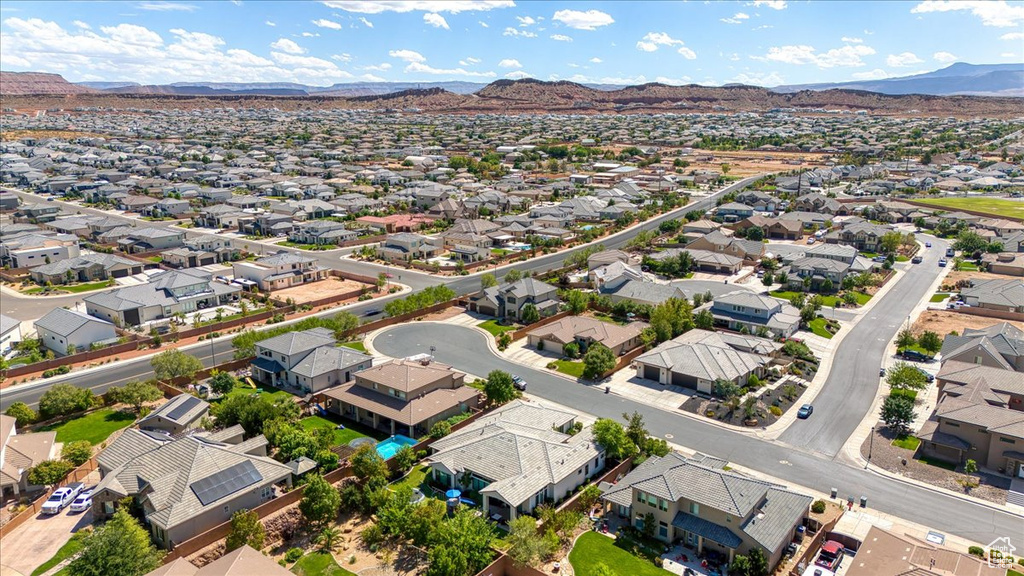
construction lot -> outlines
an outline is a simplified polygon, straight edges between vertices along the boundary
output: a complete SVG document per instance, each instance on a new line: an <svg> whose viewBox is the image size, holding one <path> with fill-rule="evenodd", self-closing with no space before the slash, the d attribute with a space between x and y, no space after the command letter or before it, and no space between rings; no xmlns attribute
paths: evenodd
<svg viewBox="0 0 1024 576"><path fill-rule="evenodd" d="M299 305L306 303L323 299L342 294L352 293L365 288L371 289L375 287L352 280L331 277L322 281L312 282L280 290L274 291L271 295L275 300L286 301L290 298L295 303Z"/></svg>
<svg viewBox="0 0 1024 576"><path fill-rule="evenodd" d="M962 332L965 328L982 329L1004 321L997 318L970 315L950 310L936 310L931 309L923 311L913 325L912 330L917 336L927 330L937 333L941 338L953 331ZM1024 322L1009 320L1005 321L1024 331Z"/></svg>

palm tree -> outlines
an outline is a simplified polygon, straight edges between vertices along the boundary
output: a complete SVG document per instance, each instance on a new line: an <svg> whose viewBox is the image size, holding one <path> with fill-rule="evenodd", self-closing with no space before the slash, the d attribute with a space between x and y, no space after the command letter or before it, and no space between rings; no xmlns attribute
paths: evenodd
<svg viewBox="0 0 1024 576"><path fill-rule="evenodd" d="M316 538L315 542L319 545L322 552L331 553L337 548L340 543L342 535L339 529L331 526L330 526L323 529Z"/></svg>

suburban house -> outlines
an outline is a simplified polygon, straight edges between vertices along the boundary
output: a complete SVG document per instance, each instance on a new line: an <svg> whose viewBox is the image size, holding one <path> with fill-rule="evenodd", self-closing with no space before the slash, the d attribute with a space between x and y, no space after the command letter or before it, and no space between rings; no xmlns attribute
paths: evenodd
<svg viewBox="0 0 1024 576"><path fill-rule="evenodd" d="M146 574L146 576L294 576L291 572L277 563L271 558L247 545L244 545L199 568L184 558L180 557Z"/></svg>
<svg viewBox="0 0 1024 576"><path fill-rule="evenodd" d="M385 362L354 373L355 381L323 392L329 410L344 417L392 434L402 434L412 438L418 438L428 433L435 423L477 408L480 400L479 390L464 385L465 374L454 370L451 366L435 362L427 355Z"/></svg>
<svg viewBox="0 0 1024 576"><path fill-rule="evenodd" d="M16 210L15 215L17 217L33 223L41 223L55 220L60 210L60 206L46 203L33 203L31 204L23 204Z"/></svg>
<svg viewBox="0 0 1024 576"><path fill-rule="evenodd" d="M710 395L716 380L727 380L745 386L750 376L763 377L772 362L770 355L774 355L782 346L767 339L750 336L721 333L695 329L663 343L635 359L637 377L655 381L661 384L693 389Z"/></svg>
<svg viewBox="0 0 1024 576"><path fill-rule="evenodd" d="M23 340L20 321L12 317L0 314L0 357L6 359L11 357L15 352L15 346Z"/></svg>
<svg viewBox="0 0 1024 576"><path fill-rule="evenodd" d="M256 343L256 357L252 362L252 375L256 381L279 388L299 390L303 393L317 393L327 388L351 381L354 373L372 366L372 357L347 347L339 346L331 331L321 327L306 330L285 333Z"/></svg>
<svg viewBox="0 0 1024 576"><path fill-rule="evenodd" d="M1018 252L1004 252L996 254L983 254L982 259L985 265L985 270L990 273L1011 276L1024 276L1024 253Z"/></svg>
<svg viewBox="0 0 1024 576"><path fill-rule="evenodd" d="M872 525L861 540L862 544L858 549L855 561L846 562L846 576L937 576L941 575L1004 576L1007 572L1006 568L994 566L985 560L957 550L947 545L935 545L923 539L900 533L892 532Z"/></svg>
<svg viewBox="0 0 1024 576"><path fill-rule="evenodd" d="M388 235L385 241L378 246L376 252L378 257L382 259L407 261L427 259L443 253L444 239L430 237L410 232L401 232Z"/></svg>
<svg viewBox="0 0 1024 576"><path fill-rule="evenodd" d="M859 251L868 252L879 252L881 247L881 238L888 233L894 231L891 226L875 224L864 221L845 223L840 229L832 231L825 235L824 240L828 243L834 243L852 246Z"/></svg>
<svg viewBox="0 0 1024 576"><path fill-rule="evenodd" d="M240 251L232 247L230 239L210 235L186 239L183 247L170 249L161 253L162 263L179 268L197 267L235 260L239 257Z"/></svg>
<svg viewBox="0 0 1024 576"><path fill-rule="evenodd" d="M701 237L686 245L687 250L704 250L738 257L751 264L759 262L764 255L765 245L761 242L728 237L720 231L716 230Z"/></svg>
<svg viewBox="0 0 1024 576"><path fill-rule="evenodd" d="M201 420L208 415L210 407L209 403L190 394L178 394L139 420L138 425L141 430L148 431L161 431L172 435L176 435L192 429L200 427Z"/></svg>
<svg viewBox="0 0 1024 576"><path fill-rule="evenodd" d="M528 277L514 282L486 288L470 297L469 310L503 319L520 320L523 308L529 304L534 305L542 317L556 313L561 302L558 298L556 286Z"/></svg>
<svg viewBox="0 0 1024 576"><path fill-rule="evenodd" d="M41 231L17 234L5 235L0 244L0 263L8 265L12 268L28 268L80 256L79 238L72 234L53 233Z"/></svg>
<svg viewBox="0 0 1024 576"><path fill-rule="evenodd" d="M126 253L133 253L148 252L158 250L164 250L184 245L185 232L163 228L149 227L131 229L130 233L117 240L118 248Z"/></svg>
<svg viewBox="0 0 1024 576"><path fill-rule="evenodd" d="M652 253L649 258L656 261L663 261L675 258L678 259L681 253L687 253L691 259L693 269L697 271L732 275L738 273L743 264L743 257L708 250L684 248L685 249L671 248L658 252Z"/></svg>
<svg viewBox="0 0 1024 576"><path fill-rule="evenodd" d="M755 334L765 328L776 337L789 337L799 329L800 317L799 310L790 304L763 294L758 294L745 290L739 290L715 298L712 302L703 305L696 310L710 310L717 325L741 332L745 328L750 333Z"/></svg>
<svg viewBox="0 0 1024 576"><path fill-rule="evenodd" d="M21 494L39 488L28 483L28 472L30 468L46 460L58 459L61 452L61 444L56 441L56 431L29 433L31 434L18 434L14 417L0 414L0 497L5 498L9 496L17 497Z"/></svg>
<svg viewBox="0 0 1024 576"><path fill-rule="evenodd" d="M114 278L121 278L142 273L145 267L143 262L111 254L89 253L75 257L56 261L30 269L30 277L38 284L50 283L56 285L74 282L92 282Z"/></svg>
<svg viewBox="0 0 1024 576"><path fill-rule="evenodd" d="M960 295L968 305L985 309L1016 313L1024 313L1024 281L1017 279L991 279L989 280L971 280L971 286L961 289Z"/></svg>
<svg viewBox="0 0 1024 576"><path fill-rule="evenodd" d="M171 317L179 312L187 314L238 300L242 287L212 281L212 274L196 270L185 269L178 271L167 271L154 275L148 283L120 288L112 291L91 295L84 298L88 314L111 322L118 326L134 326Z"/></svg>
<svg viewBox="0 0 1024 576"><path fill-rule="evenodd" d="M800 196L795 199L792 204L792 208L796 210L810 212L823 213L833 215L845 215L850 213L845 204L837 200L815 192L811 192Z"/></svg>
<svg viewBox="0 0 1024 576"><path fill-rule="evenodd" d="M785 269L789 286L801 289L809 279L809 286L812 291L825 291L826 281L831 282L831 291L839 291L843 281L851 269L850 265L838 260L809 256L805 256L794 261Z"/></svg>
<svg viewBox="0 0 1024 576"><path fill-rule="evenodd" d="M433 453L427 459L432 481L446 488L460 488L479 492L485 517L499 516L505 522L513 520L520 514L531 514L538 505L560 501L601 471L605 465L605 450L594 441L589 426L575 434L569 433L576 421L576 414L540 406L521 400L516 400L435 442L430 447Z"/></svg>
<svg viewBox="0 0 1024 576"><path fill-rule="evenodd" d="M326 279L330 274L330 270L320 265L317 259L284 251L260 258L253 261L237 261L232 263L234 277L254 282L261 291L272 291Z"/></svg>
<svg viewBox="0 0 1024 576"><path fill-rule="evenodd" d="M618 262L628 265L634 265L639 264L638 258L626 252L619 250L604 250L590 255L587 259L587 264L588 272Z"/></svg>
<svg viewBox="0 0 1024 576"><path fill-rule="evenodd" d="M606 322L588 316L568 316L527 332L528 344L540 350L561 354L566 344L575 343L582 355L594 342L602 344L610 349L618 356L635 348L641 344L640 334L649 324L642 322L633 322L624 326Z"/></svg>
<svg viewBox="0 0 1024 576"><path fill-rule="evenodd" d="M39 341L47 349L53 351L56 356L63 356L90 349L92 345L100 345L117 342L118 336L112 323L80 312L63 308L53 308L34 323Z"/></svg>
<svg viewBox="0 0 1024 576"><path fill-rule="evenodd" d="M175 439L163 433L127 429L97 456L101 478L92 495L94 516L100 520L111 516L122 499L133 496L140 507L156 543L163 548L169 548L229 520L235 511L252 509L276 496L276 484L291 485L292 469L266 456L266 439L262 434L243 441L241 426L236 426L212 433L194 433Z"/></svg>
<svg viewBox="0 0 1024 576"><path fill-rule="evenodd" d="M745 204L734 202L728 202L717 207L715 211L717 216L721 217L726 222L735 222L754 215L754 208Z"/></svg>
<svg viewBox="0 0 1024 576"><path fill-rule="evenodd" d="M612 303L627 301L654 306L673 298L681 299L687 296L681 287L672 285L660 284L635 278L628 275L622 275L612 281L607 281L600 289L600 293L607 296Z"/></svg>
<svg viewBox="0 0 1024 576"><path fill-rule="evenodd" d="M795 539L813 499L809 496L790 491L786 487L746 477L727 470L724 461L698 454L691 459L674 452L663 457L651 456L615 484L602 484L602 500L616 514L628 520L631 525L641 529L647 521L657 522L655 538L667 543L680 542L697 550L698 555L710 551L719 552L731 565L736 555L748 555L753 549L760 549L768 560L769 570L777 565L789 543Z"/></svg>
<svg viewBox="0 0 1024 576"><path fill-rule="evenodd" d="M960 335L947 335L940 352L943 361L955 361L987 366L1024 373L1024 332L1009 323L1003 322L981 329L965 328Z"/></svg>
<svg viewBox="0 0 1024 576"><path fill-rule="evenodd" d="M336 245L346 241L355 240L358 236L357 232L346 229L344 223L327 220L315 220L299 223L289 236L291 242L321 246L326 245Z"/></svg>

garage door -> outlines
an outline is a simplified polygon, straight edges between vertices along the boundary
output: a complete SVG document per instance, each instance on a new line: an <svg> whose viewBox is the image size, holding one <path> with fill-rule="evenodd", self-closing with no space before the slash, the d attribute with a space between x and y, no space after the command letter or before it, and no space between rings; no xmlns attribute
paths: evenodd
<svg viewBox="0 0 1024 576"><path fill-rule="evenodd" d="M671 378L672 385L677 386L691 388L696 388L693 382L683 374L679 373L672 373L672 380Z"/></svg>
<svg viewBox="0 0 1024 576"><path fill-rule="evenodd" d="M660 377L660 368L653 366L644 366L644 373L643 371L644 378L649 379L656 381L659 381Z"/></svg>

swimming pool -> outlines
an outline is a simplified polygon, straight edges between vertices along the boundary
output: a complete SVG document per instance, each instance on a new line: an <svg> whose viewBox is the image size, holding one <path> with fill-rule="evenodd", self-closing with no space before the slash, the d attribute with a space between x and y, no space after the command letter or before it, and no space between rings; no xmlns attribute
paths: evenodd
<svg viewBox="0 0 1024 576"><path fill-rule="evenodd" d="M415 439L402 435L394 435L388 439L378 443L376 449L379 455L386 460L392 458L398 451L401 447L406 445L413 446L418 443Z"/></svg>

